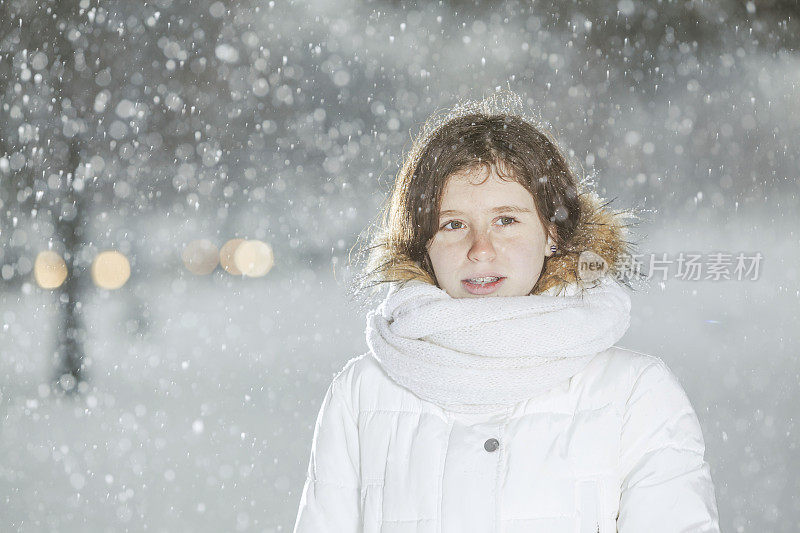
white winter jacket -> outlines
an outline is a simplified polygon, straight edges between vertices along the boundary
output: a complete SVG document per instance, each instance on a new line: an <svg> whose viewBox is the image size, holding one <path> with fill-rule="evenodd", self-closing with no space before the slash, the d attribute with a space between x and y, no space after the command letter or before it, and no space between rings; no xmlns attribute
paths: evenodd
<svg viewBox="0 0 800 533"><path fill-rule="evenodd" d="M500 412L476 415L450 412L425 401L393 382L369 353L349 361L329 386L317 419L307 477L295 526L295 533L403 532L448 533L480 532L663 533L719 531L715 494L708 465L704 460L704 442L696 415L678 380L659 358L613 347L597 355L587 367L562 386Z"/></svg>

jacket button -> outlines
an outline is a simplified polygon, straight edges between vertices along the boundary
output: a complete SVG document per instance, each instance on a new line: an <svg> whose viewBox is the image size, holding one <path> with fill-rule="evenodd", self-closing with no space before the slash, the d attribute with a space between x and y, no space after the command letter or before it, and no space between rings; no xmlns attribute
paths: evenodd
<svg viewBox="0 0 800 533"><path fill-rule="evenodd" d="M487 452L494 452L499 446L499 442L498 440L494 438L489 438L491 439L486 440L484 444L484 447Z"/></svg>

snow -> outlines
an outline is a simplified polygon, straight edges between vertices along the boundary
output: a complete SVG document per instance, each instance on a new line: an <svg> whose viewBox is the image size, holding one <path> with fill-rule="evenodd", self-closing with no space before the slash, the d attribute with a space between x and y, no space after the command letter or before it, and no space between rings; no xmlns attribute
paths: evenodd
<svg viewBox="0 0 800 533"><path fill-rule="evenodd" d="M308 270L256 279L241 279L226 275L198 279L187 273L180 284L168 277L152 277L135 289L135 300L125 303L111 292L95 291L84 303L85 320L92 325L88 351L91 386L79 397L58 397L41 379L49 374L48 339L52 307L42 290L23 300L4 295L0 340L4 347L0 375L15 377L3 385L3 432L0 441L0 494L3 498L2 530L33 531L54 528L64 531L142 530L234 530L243 515L255 531L290 530L304 477L315 416L327 385L344 360L366 350L360 318L348 307L345 292L329 280L318 283L323 274Z"/></svg>
<svg viewBox="0 0 800 533"><path fill-rule="evenodd" d="M682 381L703 425L724 531L794 531L800 518L796 436L798 288L797 209L800 68L798 19L778 6L727 3L659 4L620 0L582 5L561 1L555 10L532 3L406 5L340 1L227 3L215 0L81 3L73 14L62 3L8 2L2 7L7 30L0 41L0 520L0 530L39 531L199 530L284 531L291 530L310 450L314 419L332 374L365 349L363 311L348 302L343 287L349 250L376 216L412 136L429 116L465 98L481 98L502 87L515 90L563 146L581 175L595 175L601 192L618 206L651 209L638 232L646 254L763 254L759 281L663 281L634 296L635 317L622 346L661 356ZM76 306L86 328L78 333L87 351L89 382L79 394L65 397L50 386L58 359L52 349L66 295L38 288L33 279L34 258L44 249L72 256L81 285ZM195 276L184 269L180 253L189 242L205 239L217 248L234 238L258 239L271 245L276 265L262 278L237 278L218 268L211 275ZM95 256L116 249L130 260L131 278L120 290L106 291L93 287L88 273ZM73 227L82 246L68 250L65 235Z"/></svg>

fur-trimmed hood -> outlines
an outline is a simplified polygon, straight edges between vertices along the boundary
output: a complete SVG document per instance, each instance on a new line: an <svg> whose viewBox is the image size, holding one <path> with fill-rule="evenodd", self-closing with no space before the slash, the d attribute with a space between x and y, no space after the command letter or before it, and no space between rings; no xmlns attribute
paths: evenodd
<svg viewBox="0 0 800 533"><path fill-rule="evenodd" d="M629 263L635 245L629 241L629 227L633 226L636 216L633 209L615 210L609 207L610 201L605 201L588 187L584 187L579 193L581 212L578 223L572 238L563 249L559 249L552 257L546 257L541 275L531 294L540 294L546 292L557 295L572 285L580 292L593 285L579 275L579 258L583 252L593 252L604 261L609 274L625 286L631 288L628 269ZM396 258L386 269L385 274L387 278L401 283L406 281L419 280L435 285L435 279L416 262L410 259Z"/></svg>

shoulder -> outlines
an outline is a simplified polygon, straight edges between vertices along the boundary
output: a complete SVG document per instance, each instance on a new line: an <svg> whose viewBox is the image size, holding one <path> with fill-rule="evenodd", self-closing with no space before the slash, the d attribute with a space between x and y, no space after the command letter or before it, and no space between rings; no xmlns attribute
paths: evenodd
<svg viewBox="0 0 800 533"><path fill-rule="evenodd" d="M368 352L348 360L334 378L331 386L335 394L339 394L355 413L371 410L392 411L418 411L422 409L421 401L409 391L394 382L386 373L380 363Z"/></svg>
<svg viewBox="0 0 800 533"><path fill-rule="evenodd" d="M592 361L589 366L607 373L630 374L636 374L651 366L666 366L662 359L654 355L647 354L618 346L612 346L612 347L598 354Z"/></svg>
<svg viewBox="0 0 800 533"><path fill-rule="evenodd" d="M368 353L368 352L347 360L343 367L333 378L333 386L343 390L349 390L359 387L363 384L369 382L379 382L384 378L385 373L376 360Z"/></svg>
<svg viewBox="0 0 800 533"><path fill-rule="evenodd" d="M686 396L677 378L664 361L659 357L624 348L614 346L596 355L583 371L579 374L579 379L582 386L592 391L612 392L618 402L629 403L639 392L651 390L659 390L662 394L676 396Z"/></svg>

